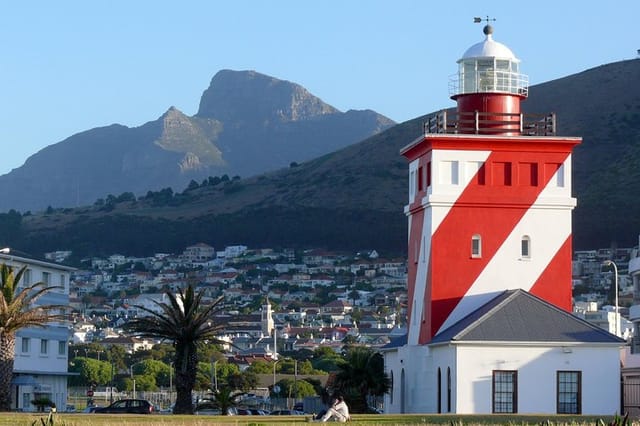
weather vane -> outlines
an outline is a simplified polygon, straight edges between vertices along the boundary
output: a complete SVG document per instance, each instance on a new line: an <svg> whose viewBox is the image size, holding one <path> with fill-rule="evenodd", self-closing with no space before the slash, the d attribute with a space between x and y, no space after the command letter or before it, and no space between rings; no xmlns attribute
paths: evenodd
<svg viewBox="0 0 640 426"><path fill-rule="evenodd" d="M496 21L496 19L495 18L491 18L487 15L484 19L480 17L474 17L474 23L481 23L483 20L487 22L487 26L488 25L490 21Z"/></svg>

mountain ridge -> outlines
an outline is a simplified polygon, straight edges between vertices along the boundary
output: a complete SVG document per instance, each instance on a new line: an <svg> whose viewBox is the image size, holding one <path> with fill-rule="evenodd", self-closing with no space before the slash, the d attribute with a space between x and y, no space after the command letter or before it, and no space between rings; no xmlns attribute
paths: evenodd
<svg viewBox="0 0 640 426"><path fill-rule="evenodd" d="M167 187L184 188L191 181L224 174L250 176L309 159L362 140L394 124L391 120L372 111L341 112L327 104L298 85L251 71L224 70L216 74L202 96L199 112L191 118L172 106L157 119L132 128L117 124L87 130L73 135L30 156L23 165L0 177L0 210L43 210L49 206L68 207L85 205L109 194L131 192L137 195Z"/></svg>
<svg viewBox="0 0 640 426"><path fill-rule="evenodd" d="M399 153L401 148L422 134L422 125L430 113L392 127L362 141L290 167L239 180L211 179L170 197L153 194L138 200L115 203L107 209L100 206L22 217L18 241L29 247L39 247L43 250L67 248L86 253L113 253L143 254L158 250L177 251L189 244L202 240L216 247L241 243L256 247L321 247L339 249L375 248L380 251L399 253L406 252L407 220L402 210L407 201L408 165ZM573 238L575 248L584 249L611 245L630 246L637 244L637 235L640 230L640 200L632 195L640 185L640 91L640 60L629 60L606 65L531 87L530 96L523 104L524 111L542 113L553 111L558 114L558 136L581 136L584 140L573 153L573 192L579 201L574 213Z"/></svg>

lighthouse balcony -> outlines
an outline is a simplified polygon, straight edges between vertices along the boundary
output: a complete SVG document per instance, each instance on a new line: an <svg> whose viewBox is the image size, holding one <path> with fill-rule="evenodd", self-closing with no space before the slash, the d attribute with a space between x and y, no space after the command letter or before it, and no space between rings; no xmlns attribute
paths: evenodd
<svg viewBox="0 0 640 426"><path fill-rule="evenodd" d="M478 111L468 112L460 112L443 110L428 119L424 124L424 133L429 135L433 133L495 135L547 136L556 136L556 119L554 113L546 114L532 114L501 112L482 112Z"/></svg>

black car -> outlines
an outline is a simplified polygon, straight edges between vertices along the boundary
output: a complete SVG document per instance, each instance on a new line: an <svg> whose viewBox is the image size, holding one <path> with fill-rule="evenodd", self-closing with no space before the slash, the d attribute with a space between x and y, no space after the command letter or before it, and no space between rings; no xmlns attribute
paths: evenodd
<svg viewBox="0 0 640 426"><path fill-rule="evenodd" d="M144 414L151 414L153 411L153 405L149 401L138 399L122 399L124 400L115 401L110 405L106 407L100 407L95 409L94 413L121 413Z"/></svg>

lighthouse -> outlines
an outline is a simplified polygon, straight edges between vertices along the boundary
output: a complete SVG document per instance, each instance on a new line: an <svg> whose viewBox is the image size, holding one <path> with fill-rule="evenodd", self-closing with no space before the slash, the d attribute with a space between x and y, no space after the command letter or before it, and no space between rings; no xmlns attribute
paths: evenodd
<svg viewBox="0 0 640 426"><path fill-rule="evenodd" d="M458 72L450 81L451 98L458 104L455 112L442 112L426 123L424 134L400 152L409 160L409 201L405 208L409 226L409 337L410 343L426 343L440 331L457 321L501 291L518 288L529 291L566 310L571 311L571 213L577 202L571 195L571 150L581 139L555 136L555 118L553 114L530 116L522 114L520 104L528 96L528 78L519 70L520 62L507 46L493 40L493 28L488 25L484 27L485 40L470 47L458 62Z"/></svg>
<svg viewBox="0 0 640 426"><path fill-rule="evenodd" d="M576 205L571 186L571 154L582 138L557 136L555 114L523 114L521 104L529 96L528 77L520 71L520 61L508 47L494 40L493 28L487 24L483 30L484 40L468 48L457 62L458 72L449 81L450 94L457 107L437 113L424 123L424 132L400 151L409 164L408 201L404 208L408 221L408 313L406 334L381 349L394 387L385 401L386 412L475 413L604 413L617 408L619 362L618 349L622 340L573 316L571 272L572 244L571 214ZM588 391L587 381L597 390L604 380L611 393L603 401L601 392ZM591 372L595 361L603 370ZM601 376L605 369L614 379Z"/></svg>

